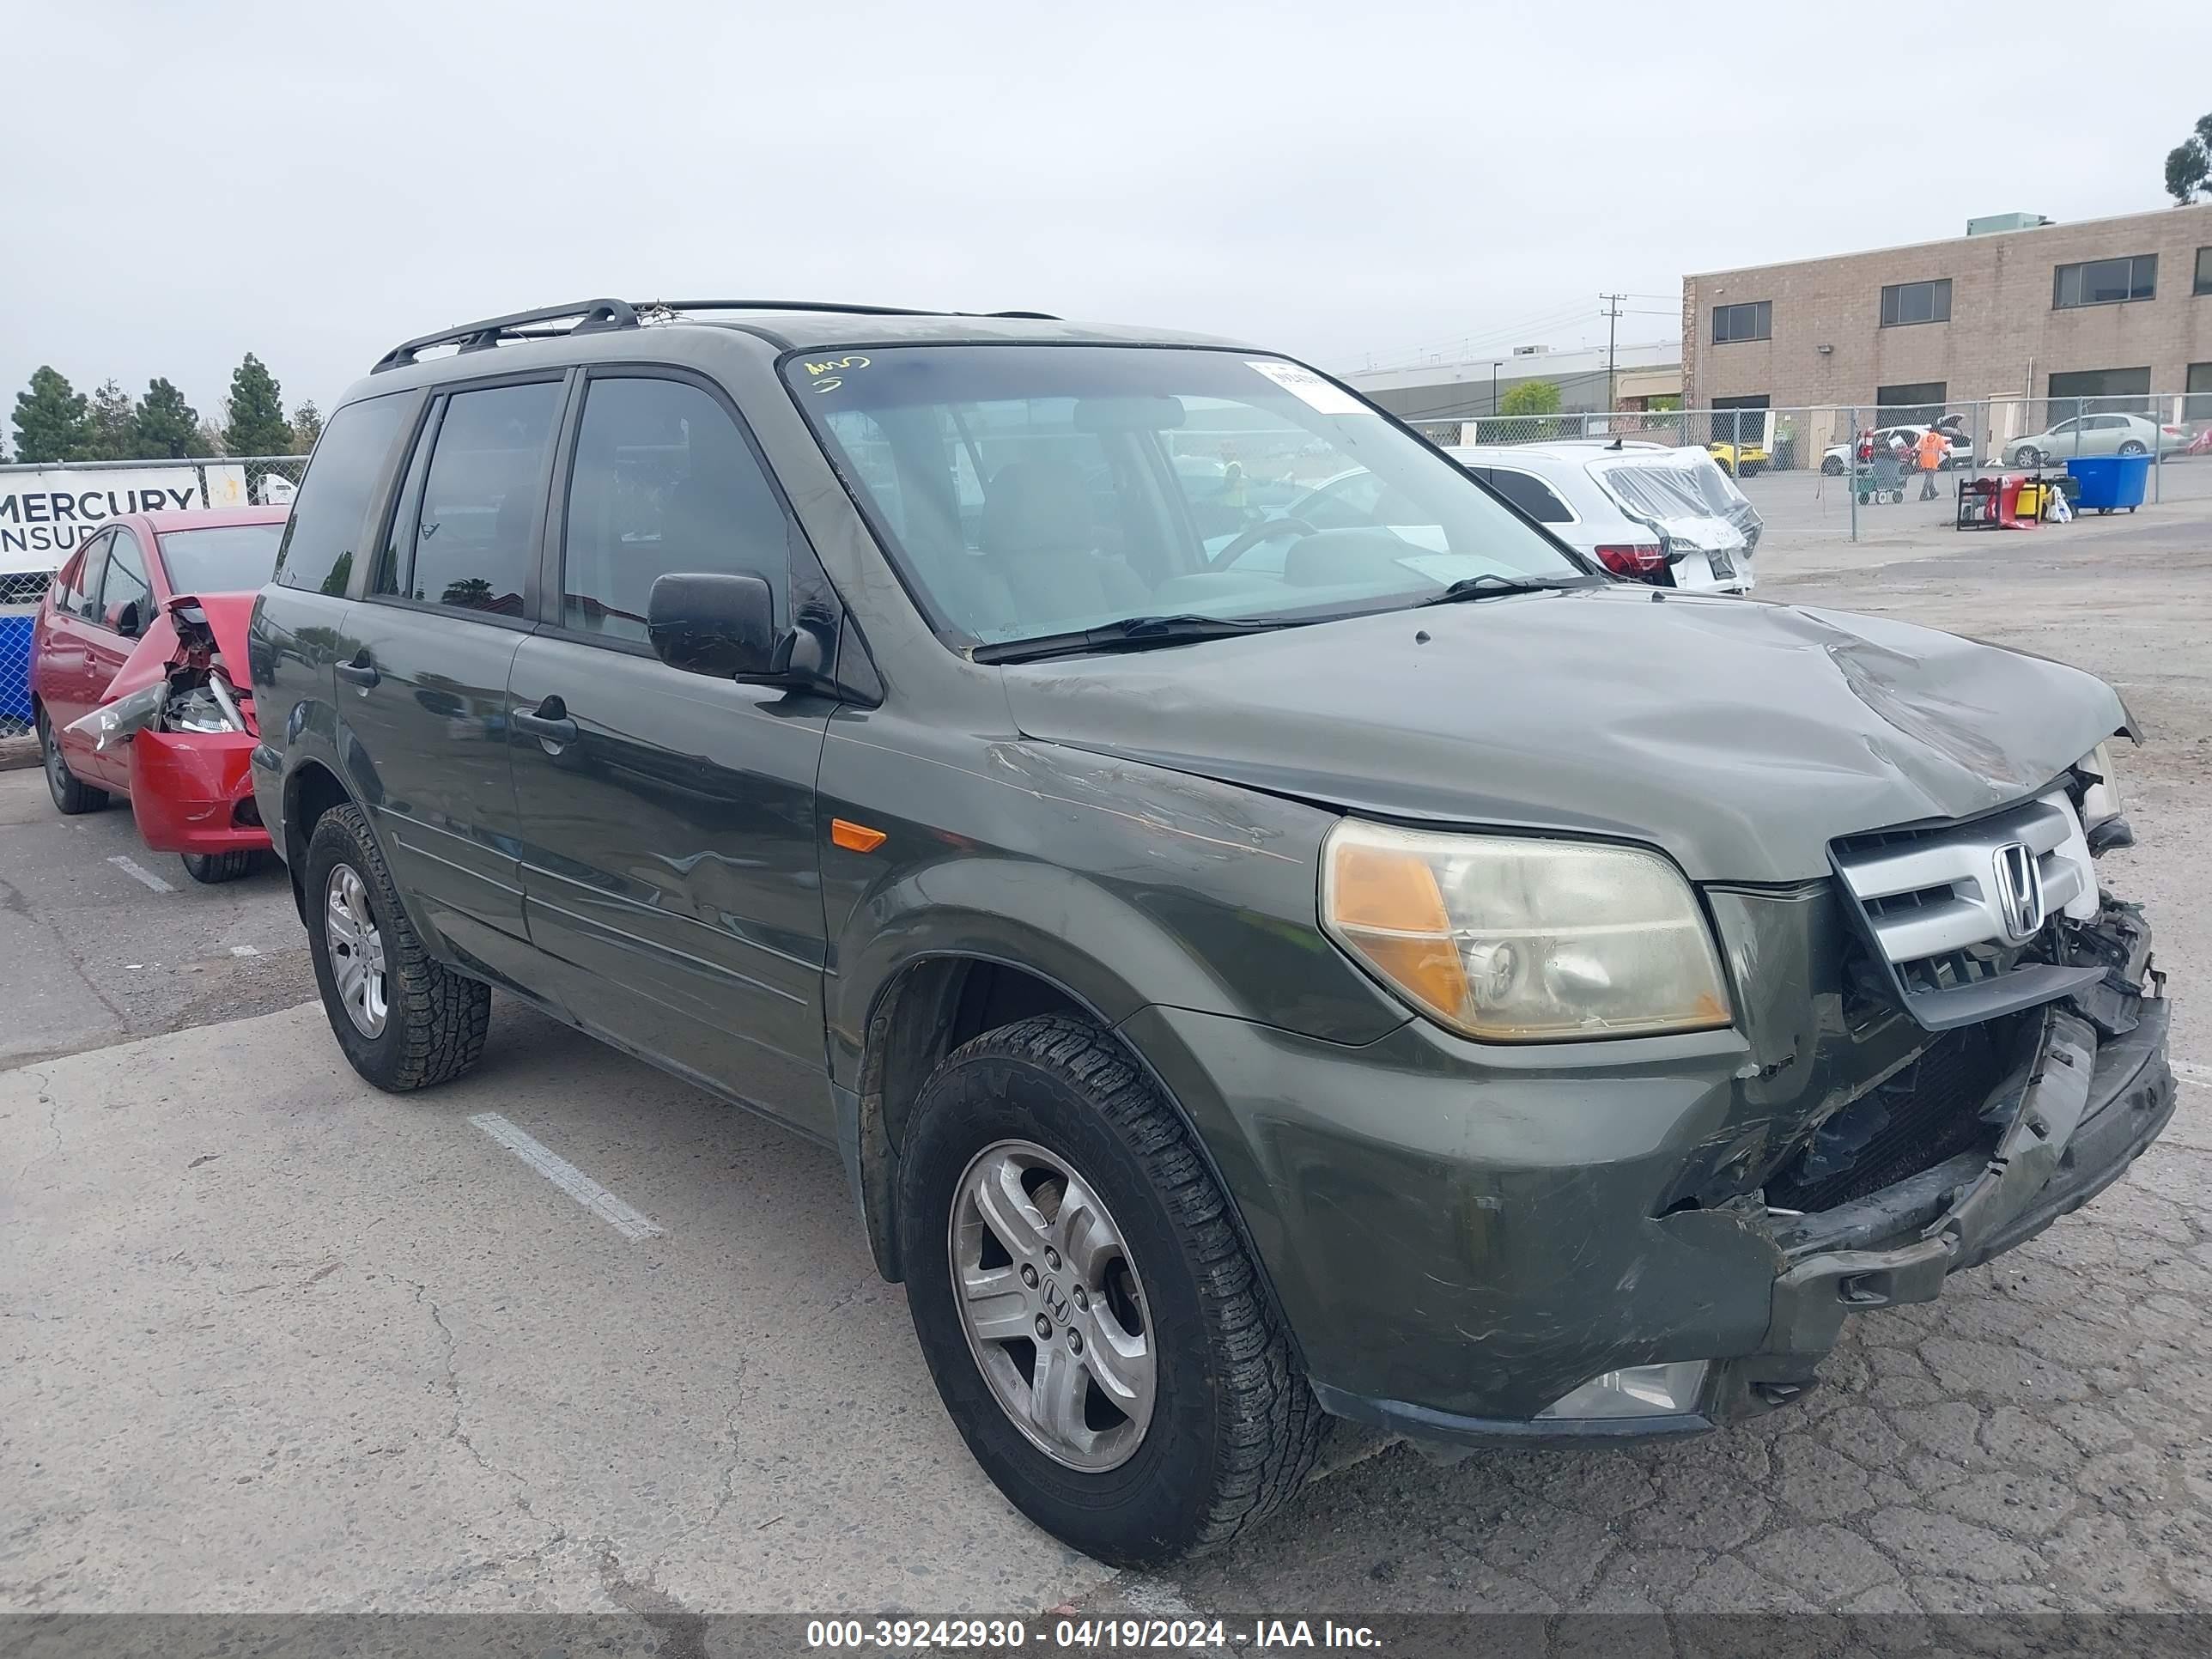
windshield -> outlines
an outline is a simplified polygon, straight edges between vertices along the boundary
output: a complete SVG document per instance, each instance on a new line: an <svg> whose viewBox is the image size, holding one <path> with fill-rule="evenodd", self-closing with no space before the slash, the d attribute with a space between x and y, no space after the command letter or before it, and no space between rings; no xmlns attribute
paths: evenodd
<svg viewBox="0 0 2212 1659"><path fill-rule="evenodd" d="M257 591L270 580L285 524L280 521L169 532L159 536L160 545L173 594L190 595Z"/></svg>
<svg viewBox="0 0 2212 1659"><path fill-rule="evenodd" d="M803 409L940 634L963 647L1064 635L1146 615L1269 623L1314 620L1408 605L1474 577L1574 583L1601 580L1513 515L1450 461L1317 375L1282 360L1223 350L1148 347L961 345L906 347L798 357L786 369Z"/></svg>

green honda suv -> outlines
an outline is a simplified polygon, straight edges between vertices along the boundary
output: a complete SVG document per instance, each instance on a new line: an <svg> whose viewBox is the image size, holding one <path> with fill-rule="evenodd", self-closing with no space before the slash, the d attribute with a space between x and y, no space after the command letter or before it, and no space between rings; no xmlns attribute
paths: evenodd
<svg viewBox="0 0 2212 1659"><path fill-rule="evenodd" d="M395 1091L449 1080L479 1058L494 988L838 1149L879 1268L902 1283L945 1409L1007 1498L1061 1540L1113 1562L1154 1562L1229 1540L1294 1492L1337 1417L1450 1450L1680 1434L1784 1404L1809 1389L1846 1316L1936 1297L1947 1274L2018 1243L2118 1177L2172 1112L2162 993L2140 910L2100 886L2097 856L2129 841L2112 758L2130 717L2108 686L2075 669L1897 623L1615 581L1357 393L1284 356L1220 341L1054 321L806 303L602 301L477 322L396 346L329 419L251 630L257 805L289 871L336 1042L364 1079ZM1362 514L1310 525L1293 508L1316 482L1370 472Z"/></svg>

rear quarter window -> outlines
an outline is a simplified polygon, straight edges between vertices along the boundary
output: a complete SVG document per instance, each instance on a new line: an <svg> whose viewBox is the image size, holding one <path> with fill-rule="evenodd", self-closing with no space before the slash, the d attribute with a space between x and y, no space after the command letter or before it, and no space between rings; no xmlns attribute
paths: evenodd
<svg viewBox="0 0 2212 1659"><path fill-rule="evenodd" d="M347 592L358 550L367 545L371 532L366 522L374 498L417 400L401 392L343 405L330 417L300 487L277 556L275 580L282 586L341 597Z"/></svg>
<svg viewBox="0 0 2212 1659"><path fill-rule="evenodd" d="M1498 492L1538 522L1547 524L1572 523L1574 515L1551 485L1530 474L1498 466L1489 469L1489 481Z"/></svg>

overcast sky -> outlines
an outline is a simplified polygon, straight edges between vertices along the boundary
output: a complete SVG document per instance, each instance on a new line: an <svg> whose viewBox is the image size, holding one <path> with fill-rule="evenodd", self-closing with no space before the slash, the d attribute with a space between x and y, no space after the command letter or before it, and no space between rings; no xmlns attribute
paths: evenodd
<svg viewBox="0 0 2212 1659"><path fill-rule="evenodd" d="M1600 290L1630 293L1624 341L1674 337L1684 272L1955 235L1970 215L2025 209L2066 220L2160 208L2162 158L2212 102L2212 8L2201 1L1852 4L1304 3L789 3L255 4L4 0L7 83L0 99L0 398L50 362L84 390L112 375L135 393L163 374L214 415L241 353L259 354L294 402L330 404L392 343L458 320L586 295L813 296L969 309L1014 308L1231 333L1346 371L1428 348L1602 342Z"/></svg>

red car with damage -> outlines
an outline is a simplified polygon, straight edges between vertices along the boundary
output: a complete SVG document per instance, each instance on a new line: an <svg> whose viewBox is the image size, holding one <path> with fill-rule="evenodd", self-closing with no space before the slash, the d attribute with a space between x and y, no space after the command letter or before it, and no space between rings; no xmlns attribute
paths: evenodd
<svg viewBox="0 0 2212 1659"><path fill-rule="evenodd" d="M70 815L100 809L114 793L127 796L147 846L180 854L189 874L207 883L244 876L270 845L255 806L247 761L258 736L246 670L246 627L257 592L271 574L288 509L278 507L117 515L92 535L54 577L34 624L30 686L47 781L58 810Z"/></svg>

